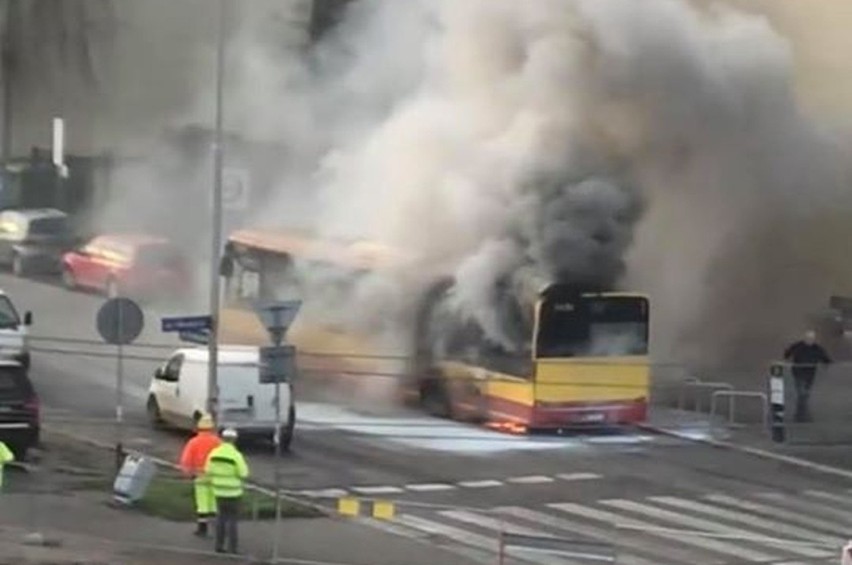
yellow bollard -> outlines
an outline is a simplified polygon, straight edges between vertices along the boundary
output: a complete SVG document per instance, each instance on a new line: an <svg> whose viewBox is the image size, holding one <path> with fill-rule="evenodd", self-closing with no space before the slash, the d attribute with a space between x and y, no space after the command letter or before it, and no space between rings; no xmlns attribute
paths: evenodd
<svg viewBox="0 0 852 565"><path fill-rule="evenodd" d="M377 519L386 520L392 520L395 515L395 506L393 502L387 501L373 501L372 517Z"/></svg>
<svg viewBox="0 0 852 565"><path fill-rule="evenodd" d="M358 499L349 497L338 498L338 512L343 515L350 516L358 516L360 509L360 503Z"/></svg>

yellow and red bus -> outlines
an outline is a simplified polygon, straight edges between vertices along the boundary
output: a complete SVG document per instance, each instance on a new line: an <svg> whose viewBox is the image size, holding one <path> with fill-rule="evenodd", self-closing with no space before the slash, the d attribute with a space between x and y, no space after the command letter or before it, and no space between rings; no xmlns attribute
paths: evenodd
<svg viewBox="0 0 852 565"><path fill-rule="evenodd" d="M403 398L435 415L468 421L477 421L514 431L567 428L586 425L619 425L641 422L646 418L649 395L649 300L643 295L624 292L585 291L567 284L542 282L523 269L495 285L488 317L498 328L499 338L456 306L452 276L422 281L408 308L391 320L383 312L378 318L391 326L390 333L367 323L351 307L352 287L365 277L400 268L402 254L364 242L324 242L303 234L254 229L236 231L229 237L223 271L226 275L225 305L220 315L220 342L256 345L268 343L268 336L252 309L256 301L320 296L314 308L308 299L287 338L300 349L299 366L308 373L398 376Z"/></svg>

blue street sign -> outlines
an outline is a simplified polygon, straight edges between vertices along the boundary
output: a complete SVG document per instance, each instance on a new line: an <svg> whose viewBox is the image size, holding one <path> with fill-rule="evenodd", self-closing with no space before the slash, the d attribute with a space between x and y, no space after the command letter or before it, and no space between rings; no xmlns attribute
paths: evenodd
<svg viewBox="0 0 852 565"><path fill-rule="evenodd" d="M212 318L208 315L202 316L170 317L161 319L162 332L179 332L184 331L195 332L205 330L210 330L212 326Z"/></svg>
<svg viewBox="0 0 852 565"><path fill-rule="evenodd" d="M202 345L208 345L210 340L210 330L202 330L200 331L180 331L178 335L181 341Z"/></svg>

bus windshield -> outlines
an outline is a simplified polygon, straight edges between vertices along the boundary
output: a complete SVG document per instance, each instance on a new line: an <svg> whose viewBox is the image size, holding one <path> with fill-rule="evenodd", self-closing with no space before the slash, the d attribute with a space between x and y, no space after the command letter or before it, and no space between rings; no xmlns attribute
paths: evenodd
<svg viewBox="0 0 852 565"><path fill-rule="evenodd" d="M542 301L539 313L539 327L536 342L536 357L541 358L556 358L586 356L595 357L608 357L630 355L645 355L648 351L648 307L646 298L638 297L600 295L591 297L582 297L572 300L558 299Z"/></svg>

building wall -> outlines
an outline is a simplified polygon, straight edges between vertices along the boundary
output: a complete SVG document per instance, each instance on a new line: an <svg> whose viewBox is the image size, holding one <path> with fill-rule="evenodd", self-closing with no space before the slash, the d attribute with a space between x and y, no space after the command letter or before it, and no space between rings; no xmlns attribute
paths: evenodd
<svg viewBox="0 0 852 565"><path fill-rule="evenodd" d="M33 145L50 146L52 116L61 115L67 120L68 152L87 155L105 152L134 153L144 141L179 123L206 120L212 123L217 25L216 3L211 0L11 0L3 19L12 58L7 76L11 84L11 157L27 154ZM307 36L310 0L252 0L244 2L230 2L232 38L236 41L247 34L280 38L282 46L294 46ZM233 53L228 66L232 72L236 61Z"/></svg>

